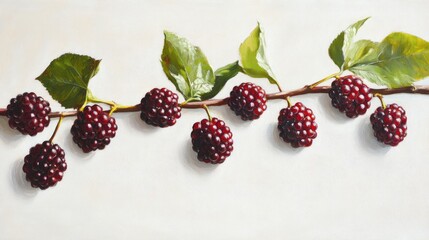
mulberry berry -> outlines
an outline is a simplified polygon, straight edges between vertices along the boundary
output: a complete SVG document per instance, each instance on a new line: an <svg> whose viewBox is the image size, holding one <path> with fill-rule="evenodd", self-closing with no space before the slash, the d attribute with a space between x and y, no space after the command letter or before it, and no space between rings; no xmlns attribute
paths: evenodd
<svg viewBox="0 0 429 240"><path fill-rule="evenodd" d="M232 137L233 135L229 127L225 125L225 122L221 120L216 118L212 118L212 120L204 119L202 121L194 123L193 128L191 135L193 149L198 155L198 160L204 162L214 164L219 164L224 162L226 158L230 155L233 150L233 141Z"/></svg>
<svg viewBox="0 0 429 240"><path fill-rule="evenodd" d="M292 147L296 148L301 147L307 147L312 145L313 140L318 136L316 131L318 126L315 120L315 116L310 108L305 107L301 102L297 102L296 104L290 107L281 110L278 119L278 128L280 132L280 136L285 142L290 143Z"/></svg>
<svg viewBox="0 0 429 240"><path fill-rule="evenodd" d="M371 105L372 95L369 88L359 77L351 75L340 77L332 82L331 86L331 90L329 91L329 95L331 99L332 106L336 108L341 112L345 113L347 117L352 118L365 114L367 110Z"/></svg>
<svg viewBox="0 0 429 240"><path fill-rule="evenodd" d="M258 119L267 108L266 103L267 100L265 90L259 86L249 82L247 83L243 83L238 86L235 86L230 93L230 97L228 103L229 107L234 111L237 116L241 116L241 120L251 120Z"/></svg>
<svg viewBox="0 0 429 240"><path fill-rule="evenodd" d="M115 137L117 129L116 120L103 111L102 107L96 104L92 106L86 106L83 111L78 113L77 119L75 120L73 125L71 129L71 133L73 136L73 141L86 153L100 149L104 149L106 145L108 145L113 137Z"/></svg>
<svg viewBox="0 0 429 240"><path fill-rule="evenodd" d="M7 110L6 114L9 120L8 122L10 127L19 131L23 134L26 135L34 136L38 133L43 131L45 127L49 126L50 120L49 114L51 111L50 104L45 100L41 97L32 92L29 93L25 92L25 93L17 95L16 98L12 98L9 105L7 106Z"/></svg>
<svg viewBox="0 0 429 240"><path fill-rule="evenodd" d="M378 141L382 142L387 145L396 146L403 141L407 134L407 118L405 110L400 106L396 104L391 104L386 106L386 108L378 107L372 115L371 113L370 120L374 131L374 135Z"/></svg>
<svg viewBox="0 0 429 240"><path fill-rule="evenodd" d="M67 168L67 164L65 158L65 154L62 148L58 144L53 144L48 141L46 141L41 144L38 144L31 148L28 155L24 159L23 170L26 175L26 179L30 182L32 187L39 188L43 190L53 186L58 182L62 180L64 173Z"/></svg>
<svg viewBox="0 0 429 240"><path fill-rule="evenodd" d="M154 126L163 127L173 126L177 122L175 121L181 117L181 108L178 103L178 95L175 93L165 88L157 89L159 88L153 88L150 92L146 93L145 97L141 101L141 119L147 123Z"/></svg>

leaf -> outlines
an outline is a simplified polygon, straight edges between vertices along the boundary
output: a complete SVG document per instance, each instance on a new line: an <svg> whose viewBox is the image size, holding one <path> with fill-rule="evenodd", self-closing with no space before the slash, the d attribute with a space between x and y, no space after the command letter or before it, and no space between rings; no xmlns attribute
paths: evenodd
<svg viewBox="0 0 429 240"><path fill-rule="evenodd" d="M165 36L163 51L161 57L161 63L164 71L167 77L176 87L179 92L183 95L186 100L201 100L201 96L210 92L215 84L215 77L212 69L206 57L203 53L200 48L193 45L187 40L165 30L164 34Z"/></svg>
<svg viewBox="0 0 429 240"><path fill-rule="evenodd" d="M429 42L410 34L398 32L389 34L377 47L372 55L377 56L373 59L369 58L364 61L359 61L355 64L350 66L349 70L354 73L361 76L374 83L379 85L383 85L392 88L411 86L415 82L429 76Z"/></svg>
<svg viewBox="0 0 429 240"><path fill-rule="evenodd" d="M240 46L239 50L243 72L249 76L256 78L267 78L271 84L278 84L270 67L265 55L265 43L264 34L261 28L259 22L258 25L250 34L244 41Z"/></svg>
<svg viewBox="0 0 429 240"><path fill-rule="evenodd" d="M328 50L329 54L330 57L337 66L341 69L344 63L344 54L343 50L344 42L344 36L345 34L343 30L335 39L334 39L330 46Z"/></svg>
<svg viewBox="0 0 429 240"><path fill-rule="evenodd" d="M366 21L369 17L366 18L361 20L360 20L355 23L351 25L345 30L340 33L333 41L328 49L329 55L336 65L342 70L344 65L346 56L348 56L348 52L355 36L360 28Z"/></svg>
<svg viewBox="0 0 429 240"><path fill-rule="evenodd" d="M211 91L205 94L200 98L203 100L210 99L216 96L224 86L228 80L234 77L240 72L241 68L239 65L238 61L235 62L220 68L215 71L215 83Z"/></svg>
<svg viewBox="0 0 429 240"><path fill-rule="evenodd" d="M344 70L346 70L352 66L359 64L363 64L368 63L374 61L378 56L377 57L376 47L377 49L379 43L374 42L369 40L360 40L358 41L353 43L349 49L348 53L346 57L344 66Z"/></svg>
<svg viewBox="0 0 429 240"><path fill-rule="evenodd" d="M97 74L101 60L97 60L91 57L77 54L68 53L62 55L58 58L53 60L43 73L35 79L40 81L52 97L54 99L66 108L78 108L82 106L87 98L87 95L91 92L88 88L88 84L91 78Z"/></svg>

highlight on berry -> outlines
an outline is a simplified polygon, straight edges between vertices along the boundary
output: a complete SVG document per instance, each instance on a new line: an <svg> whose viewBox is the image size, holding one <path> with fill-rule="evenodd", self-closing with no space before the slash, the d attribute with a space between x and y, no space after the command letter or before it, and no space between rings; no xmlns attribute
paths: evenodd
<svg viewBox="0 0 429 240"><path fill-rule="evenodd" d="M71 138L84 153L105 149L116 135L118 126L113 114L121 112L136 112L145 123L160 128L173 127L180 118L183 108L204 110L208 117L195 122L189 129L192 148L196 153L195 160L211 164L222 164L231 156L234 149L233 133L225 121L213 116L210 110L215 106L228 105L231 110L244 121L258 121L267 109L268 100L283 99L285 106L279 112L277 123L280 138L293 148L308 147L316 142L318 127L315 114L310 107L300 102L292 103L294 96L305 94L324 94L331 99L332 106L349 118L366 116L374 96L380 100L380 106L369 117L376 140L390 146L396 146L406 139L407 133L407 112L397 103L384 104L383 95L402 93L429 94L429 86L414 85L415 82L429 76L429 42L411 34L400 32L391 33L381 40L356 39L357 32L369 18L365 18L349 26L334 39L328 49L328 53L334 64L338 67L338 71L300 89L288 89L275 76L266 57L264 32L259 23L238 47L238 60L215 69L211 65L201 49L182 37L168 31L164 31L164 44L161 54L161 66L166 77L175 89L163 87L156 87L144 93L139 103L132 105L124 105L97 97L88 87L89 81L97 75L101 61L89 56L67 53L53 60L37 79L46 89L53 99L69 110L53 112L45 99L32 92L24 92L11 99L6 108L0 108L0 116L7 116L10 127L24 135L34 136L46 129L52 120L58 118L58 121L50 139L35 145L23 159L23 171L29 184L35 188L46 189L55 185L63 179L67 167L65 152L54 140L64 117L75 117L74 124L70 128ZM254 78L256 82L268 81L278 91L268 93L255 82L243 82L233 87L226 98L215 98L229 80L237 76L239 73ZM166 86L167 82L155 84ZM318 86L325 82L327 86ZM369 87L376 85L381 87Z"/></svg>

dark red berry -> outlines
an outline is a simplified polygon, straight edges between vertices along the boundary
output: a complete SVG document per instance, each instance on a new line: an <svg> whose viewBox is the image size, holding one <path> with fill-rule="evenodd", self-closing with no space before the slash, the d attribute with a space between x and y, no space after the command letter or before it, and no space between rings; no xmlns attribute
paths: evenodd
<svg viewBox="0 0 429 240"><path fill-rule="evenodd" d="M39 188L43 190L56 185L56 183L62 180L63 175L67 168L67 165L65 159L65 154L63 150L59 145L50 143L49 141L45 141L41 144L38 144L31 148L28 155L24 159L23 171L26 175L26 179L30 182L32 187Z"/></svg>
<svg viewBox="0 0 429 240"><path fill-rule="evenodd" d="M165 88L153 88L150 92L146 93L145 97L141 99L141 114L140 116L142 120L151 125L161 127L166 127L171 126L175 124L177 119L181 118L181 108L178 103L178 95L175 93Z"/></svg>
<svg viewBox="0 0 429 240"><path fill-rule="evenodd" d="M290 107L281 110L278 119L278 128L280 132L280 137L286 142L291 144L291 146L295 148L300 147L307 147L312 145L313 140L318 136L316 131L318 126L315 120L315 116L310 108L305 107L301 102L297 102L296 104Z"/></svg>
<svg viewBox="0 0 429 240"><path fill-rule="evenodd" d="M115 137L118 128L116 124L116 120L103 111L103 108L96 104L92 106L86 106L83 111L78 113L77 118L74 123L71 129L71 132L73 136L73 140L85 153L99 149L104 149L106 145L108 145L113 137Z"/></svg>
<svg viewBox="0 0 429 240"><path fill-rule="evenodd" d="M249 82L247 82L234 87L230 93L230 97L228 103L229 107L234 111L236 115L241 117L242 120L251 120L258 119L267 108L266 103L266 93L264 89L259 86Z"/></svg>
<svg viewBox="0 0 429 240"><path fill-rule="evenodd" d="M232 137L233 135L229 127L225 125L225 122L221 120L216 118L212 118L212 120L204 119L202 121L194 123L193 128L191 135L193 149L198 155L198 160L204 162L214 164L219 164L224 162L226 158L230 155L233 149L233 141Z"/></svg>
<svg viewBox="0 0 429 240"><path fill-rule="evenodd" d="M51 110L49 103L41 97L32 92L29 93L25 92L25 93L17 95L16 98L12 98L9 105L7 107L7 111L6 113L9 120L8 122L10 127L19 131L23 134L27 135L34 136L38 133L43 131L45 127L49 126L50 120L49 114Z"/></svg>
<svg viewBox="0 0 429 240"><path fill-rule="evenodd" d="M329 91L329 95L332 101L331 100L332 105L340 111L345 113L347 117L352 118L365 114L367 110L371 104L372 95L369 88L359 77L351 75L340 77L332 82L331 86L331 90Z"/></svg>
<svg viewBox="0 0 429 240"><path fill-rule="evenodd" d="M407 134L407 118L405 110L400 106L396 104L389 104L384 110L382 107L378 107L372 115L371 113L370 120L374 131L374 135L378 141L382 142L387 145L396 146L403 141Z"/></svg>

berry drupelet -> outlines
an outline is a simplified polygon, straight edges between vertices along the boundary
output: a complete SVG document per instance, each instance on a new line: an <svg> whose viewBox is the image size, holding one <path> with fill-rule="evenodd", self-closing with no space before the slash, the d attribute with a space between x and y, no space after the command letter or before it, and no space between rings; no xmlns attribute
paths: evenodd
<svg viewBox="0 0 429 240"><path fill-rule="evenodd" d="M225 122L221 120L216 118L212 118L211 121L207 119L203 119L202 121L194 123L192 132L191 137L193 149L197 154L198 160L206 163L217 164L223 163L233 150L233 141L232 137L233 135L229 127L225 125Z"/></svg>
<svg viewBox="0 0 429 240"><path fill-rule="evenodd" d="M370 120L374 131L374 135L378 141L382 142L387 145L396 146L403 141L407 134L407 118L405 110L400 106L396 104L391 104L386 106L386 108L378 107L372 115L371 113Z"/></svg>
<svg viewBox="0 0 429 240"><path fill-rule="evenodd" d="M266 93L264 89L259 86L249 82L247 82L234 87L230 93L230 97L228 103L229 107L234 111L236 115L241 117L242 120L251 120L258 119L267 108L266 103Z"/></svg>
<svg viewBox="0 0 429 240"><path fill-rule="evenodd" d="M65 154L62 148L58 144L53 144L48 141L46 141L41 144L38 144L31 148L28 155L24 159L23 171L26 175L26 179L30 182L32 187L39 188L43 190L53 186L58 182L62 180L63 175L67 168L67 164L65 160Z"/></svg>
<svg viewBox="0 0 429 240"><path fill-rule="evenodd" d="M7 106L7 110L6 114L9 120L8 122L10 127L19 131L23 134L26 135L34 136L38 133L43 131L45 127L49 126L50 120L49 114L51 111L50 104L45 100L41 97L32 92L25 92L25 93L17 95L16 98L12 98L9 105Z"/></svg>
<svg viewBox="0 0 429 240"><path fill-rule="evenodd" d="M73 136L73 141L86 153L100 149L104 149L106 145L108 145L113 137L115 137L117 129L116 120L104 111L99 105L96 104L92 106L86 106L83 111L78 113L77 118L74 123L71 129L71 133Z"/></svg>
<svg viewBox="0 0 429 240"><path fill-rule="evenodd" d="M142 120L151 125L161 127L167 127L172 126L177 122L175 121L181 117L181 108L178 103L178 95L175 93L165 88L153 88L150 92L146 93L145 97L141 99L141 114L140 116Z"/></svg>
<svg viewBox="0 0 429 240"><path fill-rule="evenodd" d="M352 118L365 114L367 110L371 105L372 95L369 88L359 77L351 75L340 77L333 81L331 85L331 89L329 92L329 96L331 99L332 106L336 108L341 112L345 113L347 117Z"/></svg>
<svg viewBox="0 0 429 240"><path fill-rule="evenodd" d="M315 121L315 116L310 108L305 107L301 102L297 102L296 104L290 107L281 110L278 119L278 128L280 132L280 136L285 142L290 143L292 147L296 148L301 147L306 147L311 146L313 141L317 136L317 124Z"/></svg>

